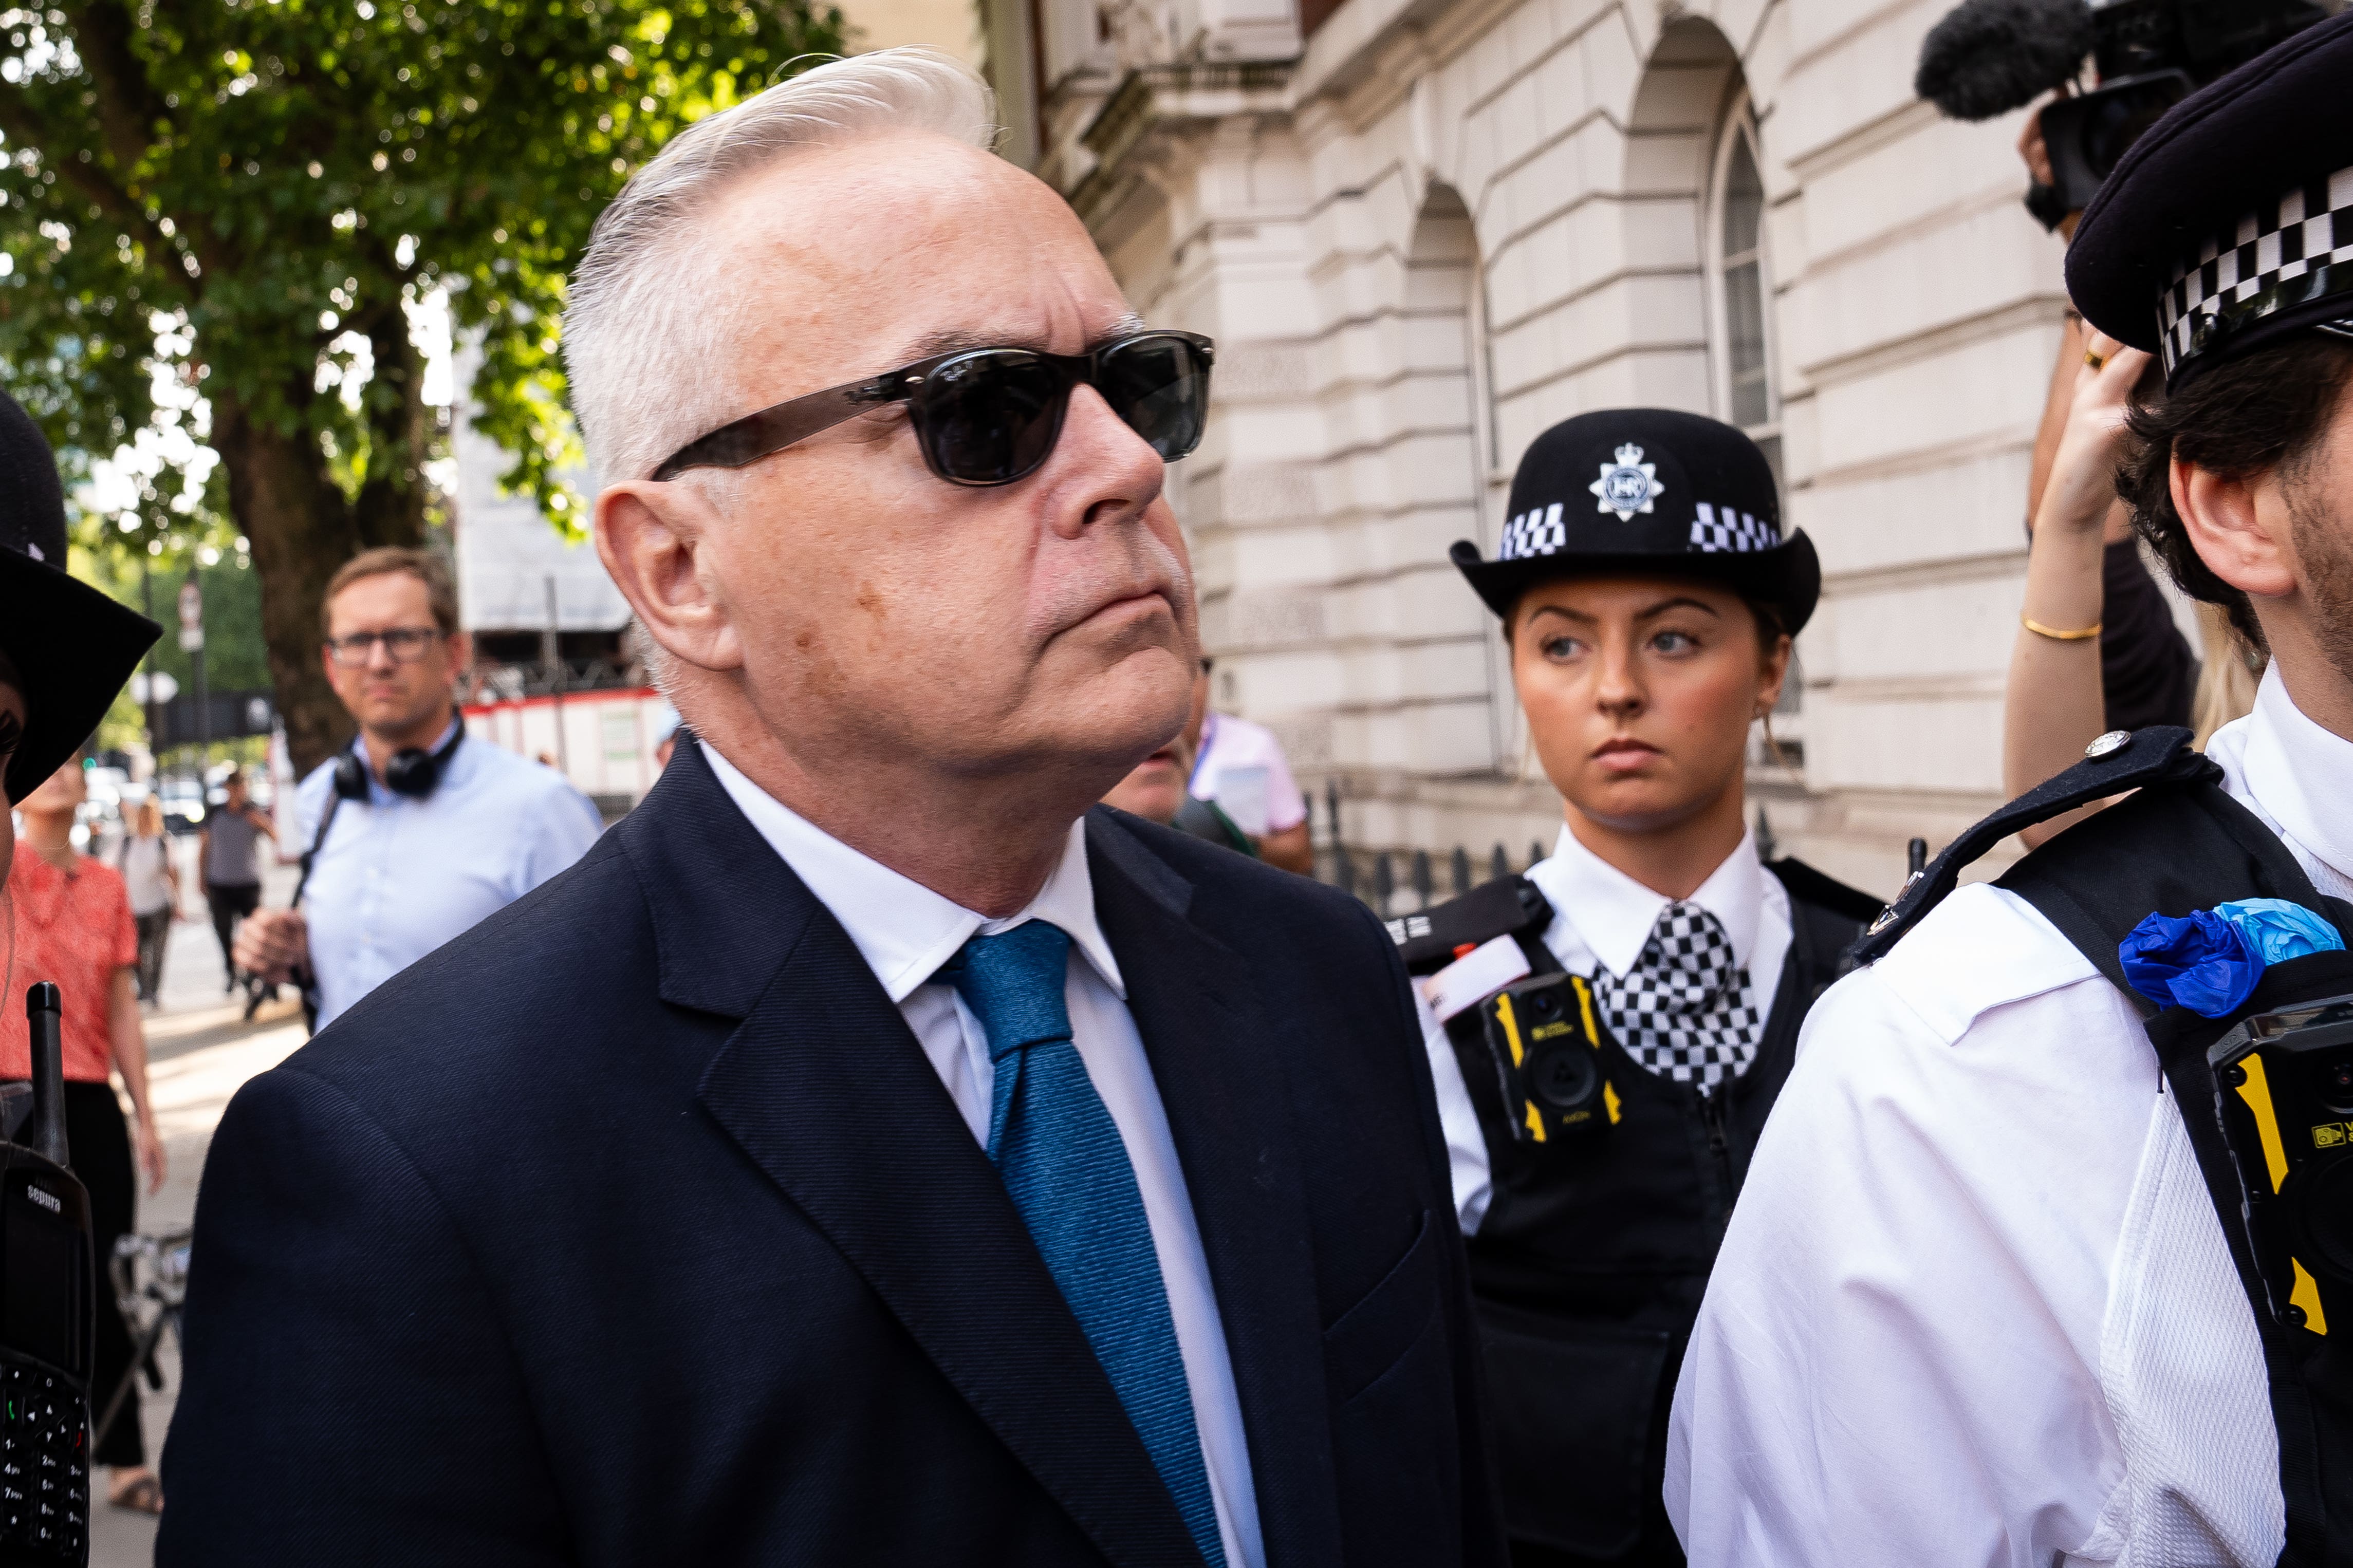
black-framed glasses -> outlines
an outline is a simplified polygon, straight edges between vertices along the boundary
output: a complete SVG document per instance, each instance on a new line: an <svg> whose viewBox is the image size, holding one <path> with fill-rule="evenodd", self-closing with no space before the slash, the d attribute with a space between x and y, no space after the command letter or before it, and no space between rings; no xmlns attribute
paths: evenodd
<svg viewBox="0 0 2353 1568"><path fill-rule="evenodd" d="M328 638L323 645L335 663L345 668L360 668L371 662L375 646L381 642L396 663L405 664L417 661L441 634L438 627L397 627L384 631L357 633L338 638Z"/></svg>
<svg viewBox="0 0 2353 1568"><path fill-rule="evenodd" d="M1214 346L1207 337L1174 331L1151 331L1124 337L1082 355L1058 355L1023 348L970 348L929 358L873 377L792 399L732 422L691 442L660 464L650 477L659 482L697 467L742 467L888 403L904 401L928 468L944 480L965 486L999 486L1023 479L1044 464L1060 437L1072 388L1082 384L1092 386L1114 413L1169 462L1194 451L1204 429Z"/></svg>

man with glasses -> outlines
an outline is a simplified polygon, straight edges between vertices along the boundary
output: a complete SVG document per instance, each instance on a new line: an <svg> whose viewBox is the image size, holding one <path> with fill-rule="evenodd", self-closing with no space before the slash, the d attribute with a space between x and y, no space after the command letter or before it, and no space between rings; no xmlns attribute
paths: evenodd
<svg viewBox="0 0 2353 1568"><path fill-rule="evenodd" d="M596 807L560 774L488 742L465 742L455 696L472 653L470 637L459 627L455 586L442 560L425 551L381 548L353 558L331 579L322 604L324 671L359 731L350 749L313 771L299 787L301 844L311 857L301 909L255 910L236 929L235 964L271 984L308 975L322 1028L396 973L575 863L596 840L601 825Z"/></svg>
<svg viewBox="0 0 2353 1568"><path fill-rule="evenodd" d="M1402 968L1370 911L1334 890L1092 804L1185 723L1199 648L1192 578L1164 483L1205 433L1209 343L1134 322L1081 221L1047 186L996 156L987 90L949 57L901 48L819 66L682 131L607 210L572 274L565 337L572 397L599 474L596 539L686 724L662 780L575 870L385 987L230 1106L205 1174L159 1563L750 1563L1442 1567L1501 1563L1477 1405L1477 1354L1438 1117Z"/></svg>

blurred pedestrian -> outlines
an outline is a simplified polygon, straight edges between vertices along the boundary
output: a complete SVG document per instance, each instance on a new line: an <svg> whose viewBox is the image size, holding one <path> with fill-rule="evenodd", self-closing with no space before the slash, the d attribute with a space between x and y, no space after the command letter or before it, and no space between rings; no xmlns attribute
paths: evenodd
<svg viewBox="0 0 2353 1568"><path fill-rule="evenodd" d="M179 879L165 831L161 801L152 794L136 804L128 831L118 850L118 870L124 879L137 931L138 957L135 970L140 1001L152 1005L159 995L161 972L170 929L180 901Z"/></svg>
<svg viewBox="0 0 2353 1568"><path fill-rule="evenodd" d="M1796 1057L1800 1023L1880 902L1791 858L1764 864L1743 816L1751 729L1769 717L1820 591L1812 542L1782 528L1774 472L1756 443L1728 425L1676 410L1621 409L1580 415L1539 435L1520 463L1496 559L1457 542L1453 561L1501 625L1532 743L1566 808L1555 854L1531 868L1392 925L1430 1006L1425 1037L1482 1323L1506 1523L1517 1568L1682 1563L1659 1494L1672 1354L1695 1316L1746 1165ZM1525 997L1529 1052L1490 1040L1482 1004L1505 984L1567 975Z"/></svg>
<svg viewBox="0 0 2353 1568"><path fill-rule="evenodd" d="M658 770L667 770L674 752L681 722L676 708L664 700L651 724L652 757Z"/></svg>
<svg viewBox="0 0 2353 1568"><path fill-rule="evenodd" d="M260 842L276 843L276 828L269 816L250 800L247 778L241 768L232 768L224 783L226 798L218 810L207 813L198 840L198 874L227 972L227 990L235 991L239 978L233 941L237 923L257 910L261 894Z"/></svg>
<svg viewBox="0 0 2353 1568"><path fill-rule="evenodd" d="M1278 738L1265 726L1214 710L1209 702L1213 660L1205 657L1200 663L1189 733L1194 739L1188 789L1195 799L1216 803L1221 816L1247 835L1254 853L1269 863L1300 874L1313 874L1314 867L1307 807Z"/></svg>
<svg viewBox="0 0 2353 1568"><path fill-rule="evenodd" d="M68 574L63 487L48 444L23 407L0 392L0 778L8 804L23 799L85 742L161 628ZM5 889L15 839L11 813L0 809L0 889ZM6 974L7 922L0 917L0 978ZM0 1011L21 1011L21 993L0 998Z"/></svg>
<svg viewBox="0 0 2353 1568"><path fill-rule="evenodd" d="M70 832L88 792L79 758L70 758L18 804L26 838L6 881L15 913L16 974L52 981L61 991L66 1123L72 1166L90 1195L93 1253L101 1277L116 1240L134 1228L136 1194L132 1149L151 1195L163 1184L166 1160L149 1102L146 1053L135 976L140 943L123 879L112 868L73 849ZM157 1479L146 1467L137 1398L128 1400L91 1458L113 1468L107 1493L114 1505L145 1512L160 1511L163 1500ZM132 1366L132 1347L121 1317L102 1287L93 1312L96 1330L90 1386L94 1405L102 1405ZM0 1009L0 1079L21 1082L30 1078L28 1026L21 1005ZM133 1110L135 1133L127 1128L110 1073L118 1069Z"/></svg>
<svg viewBox="0 0 2353 1568"><path fill-rule="evenodd" d="M350 747L312 771L298 788L298 816L305 847L305 894L301 909L261 910L242 923L234 963L273 984L308 973L322 1028L388 978L574 864L596 841L602 824L595 805L562 774L484 741L469 742L454 700L473 649L459 623L456 590L446 563L427 551L383 548L356 556L331 578L322 603L322 660L329 680L360 731Z"/></svg>
<svg viewBox="0 0 2353 1568"><path fill-rule="evenodd" d="M1150 754L1104 796L1102 804L1254 858L1260 853L1255 843L1215 802L1192 795L1187 787L1192 754L1190 729Z"/></svg>

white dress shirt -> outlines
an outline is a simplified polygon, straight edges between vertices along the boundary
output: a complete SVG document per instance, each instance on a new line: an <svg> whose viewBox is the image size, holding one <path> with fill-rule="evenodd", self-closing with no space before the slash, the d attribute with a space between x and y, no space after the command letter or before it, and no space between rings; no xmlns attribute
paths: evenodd
<svg viewBox="0 0 2353 1568"><path fill-rule="evenodd" d="M2154 1568L2272 1564L2284 1542L2277 1447L2256 1328L2189 1143L2138 1017L2119 992L2025 900L1987 883L1953 893L1879 963L1835 985L1809 1016L1795 1068L1765 1130L1716 1264L1673 1399L1664 1500L1695 1568L1794 1564L2044 1568L2084 1562ZM2274 827L2324 894L2353 892L2353 747L2295 710L2275 671L2264 677L2253 712L2210 742L2231 794Z"/></svg>
<svg viewBox="0 0 2353 1568"><path fill-rule="evenodd" d="M396 795L369 773L369 798L342 801L316 857L304 897L311 967L318 986L322 1028L390 977L575 863L597 839L603 825L595 805L560 773L480 738L469 738L451 753L434 791L422 799ZM310 847L333 791L332 759L308 775L298 788L299 848ZM447 729L432 749L448 743Z"/></svg>
<svg viewBox="0 0 2353 1568"><path fill-rule="evenodd" d="M724 789L761 835L839 921L904 1019L977 1141L987 1142L995 1072L985 1031L957 991L934 977L974 934L997 934L1032 920L1044 920L1068 933L1071 943L1065 990L1074 1044L1123 1140L1141 1193L1172 1315L1227 1563L1234 1568L1263 1568L1264 1553L1245 1435L1221 1321L1185 1179L1148 1059L1126 1005L1120 970L1097 921L1082 821L1072 822L1062 858L1029 906L1010 917L988 921L827 835L755 785L707 742L699 742Z"/></svg>
<svg viewBox="0 0 2353 1568"><path fill-rule="evenodd" d="M1636 965L1662 911L1672 901L1602 859L1563 827L1554 854L1527 871L1556 913L1542 940L1566 972L1591 980L1599 969L1621 978ZM1689 899L1723 923L1738 964L1748 973L1759 1017L1769 1019L1792 935L1792 919L1786 889L1760 863L1751 837L1745 832L1739 844ZM1492 1200L1492 1173L1486 1143L1444 1025L1431 1013L1418 985L1415 992L1450 1160L1453 1194L1463 1235L1475 1235Z"/></svg>

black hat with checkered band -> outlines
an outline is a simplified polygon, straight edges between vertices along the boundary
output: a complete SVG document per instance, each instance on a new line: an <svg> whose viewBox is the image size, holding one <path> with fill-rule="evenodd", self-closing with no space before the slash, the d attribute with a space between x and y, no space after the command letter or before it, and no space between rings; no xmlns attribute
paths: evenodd
<svg viewBox="0 0 2353 1568"><path fill-rule="evenodd" d="M1634 574L1704 580L1771 607L1792 635L1807 622L1820 595L1820 570L1813 545L1802 532L1784 534L1774 475L1763 452L1743 432L1711 418L1671 409L1619 409L1580 415L1550 428L1531 443L1517 469L1495 558L1484 561L1472 542L1459 541L1450 550L1454 563L1491 610L1506 618L1522 594L1537 582L1572 575Z"/></svg>
<svg viewBox="0 0 2353 1568"><path fill-rule="evenodd" d="M2086 208L2067 256L2067 281L2074 302L2094 327L2131 346L2159 353L2170 385L2199 370L2307 331L2353 337L2353 12L2311 26L2179 102L2135 142Z"/></svg>

